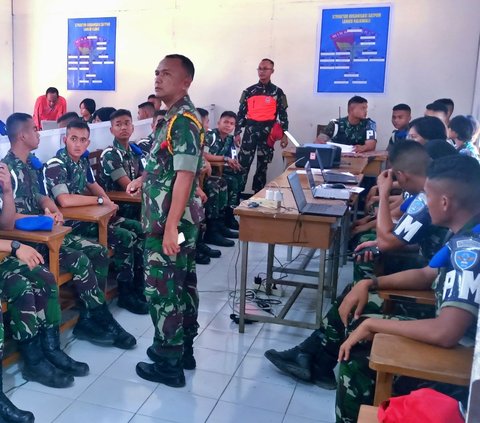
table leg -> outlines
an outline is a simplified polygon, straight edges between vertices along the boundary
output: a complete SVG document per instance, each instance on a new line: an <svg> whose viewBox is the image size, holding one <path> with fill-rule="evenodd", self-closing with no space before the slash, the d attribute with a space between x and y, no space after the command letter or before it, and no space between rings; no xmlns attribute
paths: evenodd
<svg viewBox="0 0 480 423"><path fill-rule="evenodd" d="M274 255L275 245L273 244L268 244L267 263L267 267L266 286L265 291L267 295L271 295L272 294L271 289L273 281L273 273Z"/></svg>
<svg viewBox="0 0 480 423"><path fill-rule="evenodd" d="M391 397L393 380L393 374L389 373L385 373L380 371L377 371L375 392L374 397L374 405L379 406L381 402L385 401Z"/></svg>
<svg viewBox="0 0 480 423"><path fill-rule="evenodd" d="M326 251L321 249L320 250L319 264L318 281L317 295L316 314L316 327L319 328L321 324L322 318L324 291L325 266Z"/></svg>
<svg viewBox="0 0 480 423"><path fill-rule="evenodd" d="M240 298L239 321L239 332L244 334L245 328L245 319L246 297L247 274L248 270L248 241L241 241L241 249L242 253L241 262L240 288Z"/></svg>

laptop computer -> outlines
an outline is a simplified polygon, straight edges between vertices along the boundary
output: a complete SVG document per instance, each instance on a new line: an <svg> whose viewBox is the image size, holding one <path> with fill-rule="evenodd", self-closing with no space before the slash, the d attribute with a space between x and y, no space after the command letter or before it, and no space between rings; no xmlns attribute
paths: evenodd
<svg viewBox="0 0 480 423"><path fill-rule="evenodd" d="M58 127L58 125L56 121L44 120L41 121L42 129L42 130L46 130L57 129Z"/></svg>
<svg viewBox="0 0 480 423"><path fill-rule="evenodd" d="M333 205L327 204L320 204L308 203L302 188L298 174L294 172L288 175L288 179L298 210L301 214L314 215L323 215L327 216L342 217L345 213L348 207L344 204L337 204Z"/></svg>
<svg viewBox="0 0 480 423"><path fill-rule="evenodd" d="M314 179L313 173L309 163L305 163L305 169L306 173L308 182L313 196L315 198L336 199L341 200L349 200L350 196L349 190L345 189L341 189L324 187L321 185L316 185Z"/></svg>
<svg viewBox="0 0 480 423"><path fill-rule="evenodd" d="M325 170L321 158L317 153L317 159L318 163L324 182L329 183L357 184L358 183L357 179L355 175L351 175L340 173L333 171Z"/></svg>

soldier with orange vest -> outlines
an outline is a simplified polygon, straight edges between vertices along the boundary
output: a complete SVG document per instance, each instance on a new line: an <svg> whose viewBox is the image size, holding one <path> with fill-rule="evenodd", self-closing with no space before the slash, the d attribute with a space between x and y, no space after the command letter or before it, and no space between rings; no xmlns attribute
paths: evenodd
<svg viewBox="0 0 480 423"><path fill-rule="evenodd" d="M252 185L253 192L258 192L265 186L267 167L273 158L273 148L275 141L282 139L282 149L287 145L287 141L283 134L288 128L287 99L282 89L273 84L270 79L274 69L274 62L269 59L262 59L257 69L259 78L259 82L243 91L241 98L235 132L235 144L240 145L240 134L243 126L245 128L238 158L240 164L245 171L241 192L244 190L249 171L256 151L257 151L257 166Z"/></svg>

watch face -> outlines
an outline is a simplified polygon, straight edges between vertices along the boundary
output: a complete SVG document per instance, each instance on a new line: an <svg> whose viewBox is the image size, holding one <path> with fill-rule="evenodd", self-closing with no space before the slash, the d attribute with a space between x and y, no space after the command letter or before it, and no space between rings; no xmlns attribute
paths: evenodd
<svg viewBox="0 0 480 423"><path fill-rule="evenodd" d="M102 197L98 197L97 202L98 204L102 205L104 203L104 199Z"/></svg>
<svg viewBox="0 0 480 423"><path fill-rule="evenodd" d="M12 240L11 247L15 249L21 248L19 247L21 246L20 242L14 240L13 242Z"/></svg>

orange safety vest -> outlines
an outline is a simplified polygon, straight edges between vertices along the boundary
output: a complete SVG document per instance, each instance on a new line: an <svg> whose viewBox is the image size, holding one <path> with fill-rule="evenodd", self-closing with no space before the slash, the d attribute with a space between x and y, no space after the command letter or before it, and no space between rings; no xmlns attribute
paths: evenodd
<svg viewBox="0 0 480 423"><path fill-rule="evenodd" d="M258 121L272 121L276 119L277 101L274 97L266 95L255 95L247 99L247 119Z"/></svg>

